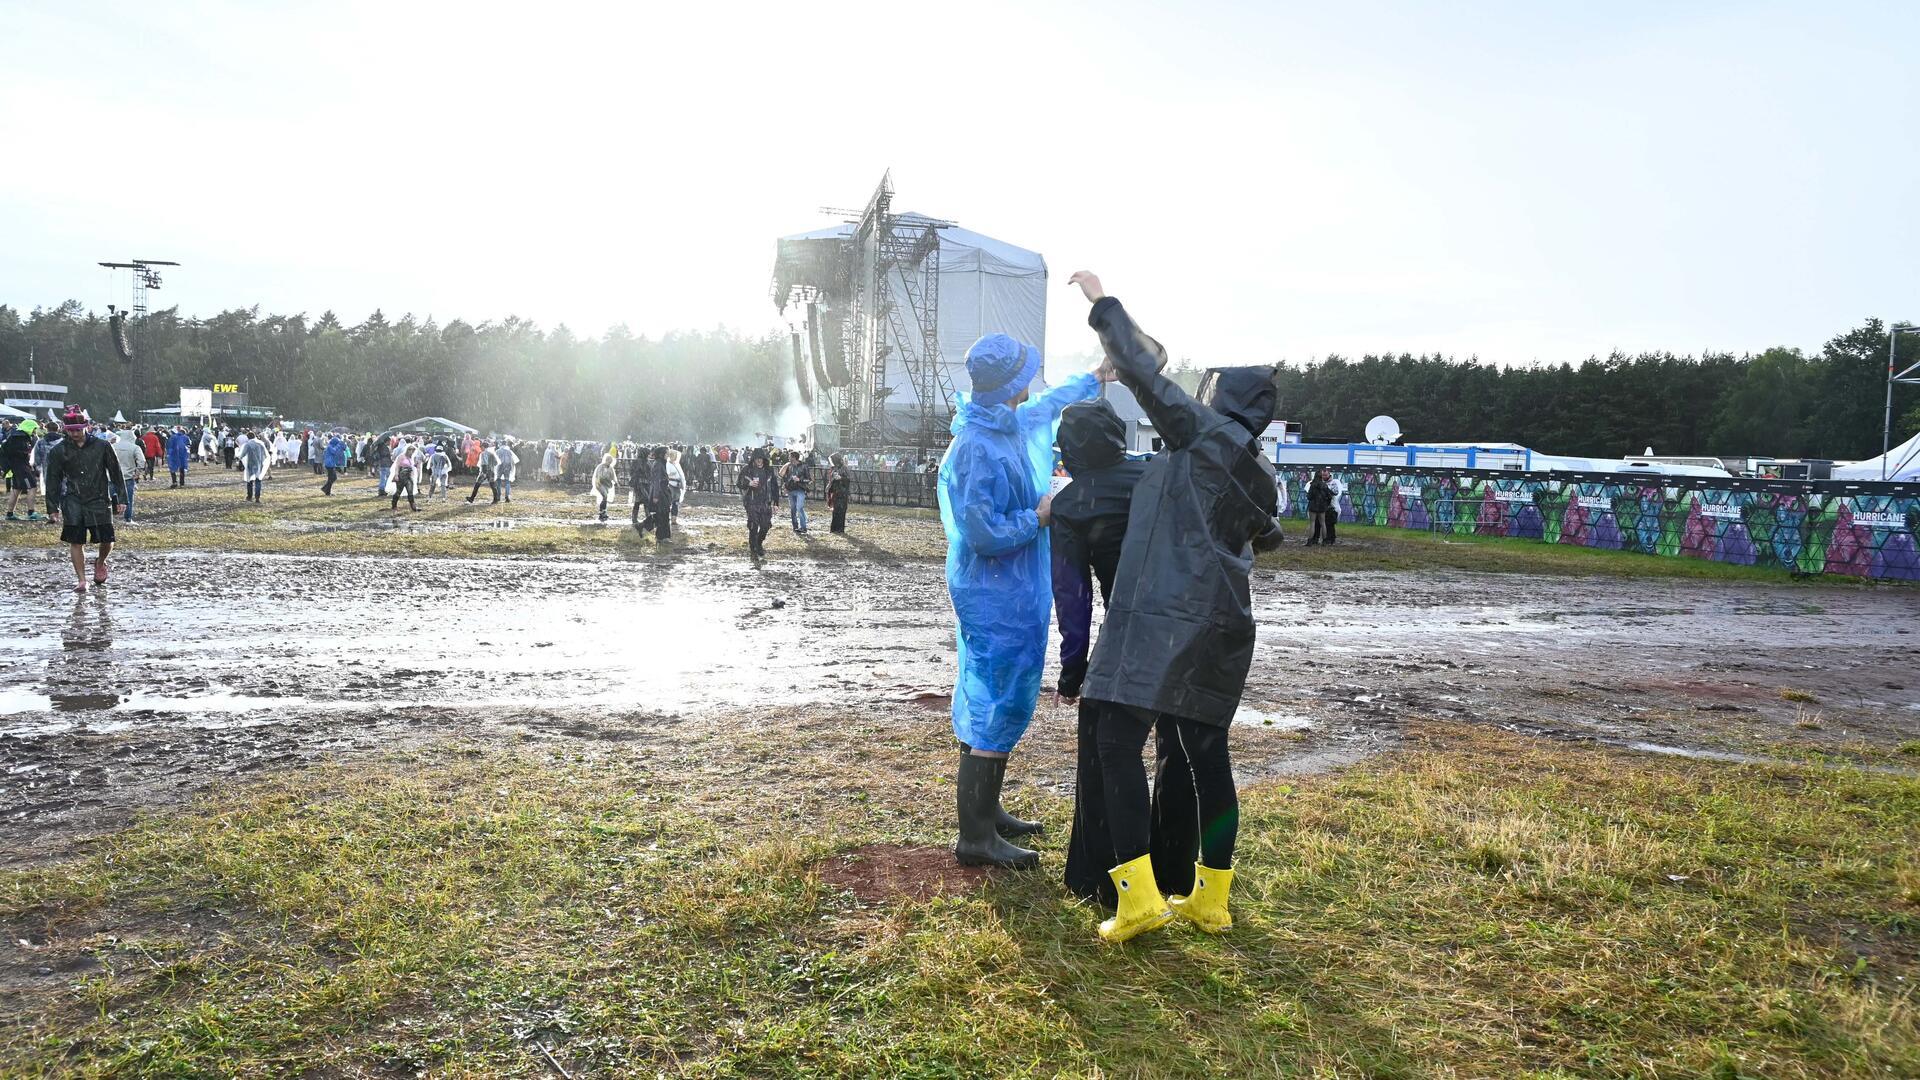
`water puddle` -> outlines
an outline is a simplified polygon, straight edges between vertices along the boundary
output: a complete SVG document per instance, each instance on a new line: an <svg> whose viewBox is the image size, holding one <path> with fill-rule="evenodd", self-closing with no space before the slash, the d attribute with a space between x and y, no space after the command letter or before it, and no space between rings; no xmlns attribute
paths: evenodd
<svg viewBox="0 0 1920 1080"><path fill-rule="evenodd" d="M1298 731L1310 728L1313 724L1306 716L1290 713L1264 711L1243 706L1234 714L1232 724L1239 726L1261 727L1281 731Z"/></svg>

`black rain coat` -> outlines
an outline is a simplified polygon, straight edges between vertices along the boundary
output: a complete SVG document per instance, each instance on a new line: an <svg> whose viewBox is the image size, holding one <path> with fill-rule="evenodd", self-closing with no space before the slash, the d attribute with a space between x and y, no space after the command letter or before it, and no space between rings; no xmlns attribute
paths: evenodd
<svg viewBox="0 0 1920 1080"><path fill-rule="evenodd" d="M1052 586L1061 636L1059 693L1067 697L1078 697L1086 674L1092 613L1092 590L1096 580L1104 603L1110 600L1128 521L1132 493L1149 463L1125 458L1125 423L1105 400L1070 404L1063 413L1056 444L1072 481L1054 498L1051 506Z"/></svg>
<svg viewBox="0 0 1920 1080"><path fill-rule="evenodd" d="M119 505L124 479L110 443L90 433L78 447L64 438L48 453L45 489L48 514L59 514L67 526L95 526L111 523L113 510Z"/></svg>
<svg viewBox="0 0 1920 1080"><path fill-rule="evenodd" d="M1088 317L1122 382L1139 400L1164 443L1135 489L1113 592L1083 691L1086 697L1222 726L1231 724L1251 665L1256 634L1249 585L1255 540L1273 535L1277 493L1274 467L1259 454L1257 436L1270 423L1278 404L1270 367L1213 369L1195 398L1159 372L1164 350L1138 328L1116 298L1097 301Z"/></svg>

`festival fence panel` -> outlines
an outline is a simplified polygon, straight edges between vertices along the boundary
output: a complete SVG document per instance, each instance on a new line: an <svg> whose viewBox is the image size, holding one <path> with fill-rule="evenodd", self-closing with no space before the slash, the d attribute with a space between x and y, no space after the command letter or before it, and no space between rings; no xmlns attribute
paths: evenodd
<svg viewBox="0 0 1920 1080"><path fill-rule="evenodd" d="M1800 574L1841 574L1871 578L1920 580L1920 557L1914 538L1920 527L1920 485L1829 481L1799 482L1578 473L1544 476L1379 467L1330 469L1347 487L1340 501L1339 521L1465 535L1491 536L1779 568ZM1282 467L1291 517L1304 520L1312 468Z"/></svg>

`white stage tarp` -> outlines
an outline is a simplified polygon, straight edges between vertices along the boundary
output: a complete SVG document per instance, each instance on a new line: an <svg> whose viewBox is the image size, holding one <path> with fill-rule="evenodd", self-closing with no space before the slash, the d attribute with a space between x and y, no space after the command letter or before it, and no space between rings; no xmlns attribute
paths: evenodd
<svg viewBox="0 0 1920 1080"><path fill-rule="evenodd" d="M981 335L1003 332L1043 350L1044 346L1048 271L1042 255L957 226L938 230L939 256L938 338L942 363L956 392L967 390L970 384L965 369L965 352ZM887 402L890 412L916 407L917 398L902 359L891 356L886 380L895 389ZM828 239L850 236L856 226L849 223L784 238L788 240ZM897 271L889 282L896 303L906 306L906 295ZM901 213L902 220L928 220L923 214ZM909 333L913 332L913 321L901 311Z"/></svg>
<svg viewBox="0 0 1920 1080"><path fill-rule="evenodd" d="M1912 482L1920 480L1920 433L1896 447L1884 455L1847 465L1833 467L1831 477L1837 480L1880 480Z"/></svg>

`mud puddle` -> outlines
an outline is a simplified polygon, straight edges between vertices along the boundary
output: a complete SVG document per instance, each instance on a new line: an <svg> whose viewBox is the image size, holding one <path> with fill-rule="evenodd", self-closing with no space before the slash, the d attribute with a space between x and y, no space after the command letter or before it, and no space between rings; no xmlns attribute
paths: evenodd
<svg viewBox="0 0 1920 1080"><path fill-rule="evenodd" d="M725 715L745 731L807 707L873 715L918 737L944 728L953 676L954 632L938 563L780 560L757 574L743 560L698 553L659 559L399 559L380 556L377 536L350 557L120 552L111 586L74 598L61 552L0 550L0 848L31 847L37 832L118 817L232 775L446 736L594 740L671 737L673 718ZM1886 628L1911 624L1920 604L1912 590L1833 591L1818 602L1764 586L1448 573L1262 573L1253 582L1261 637L1234 739L1246 779L1339 767L1395 745L1408 721L1427 717L1506 726L1554 737L1731 753L1788 743L1822 751L1857 742L1887 746L1920 733L1920 680ZM1072 734L1072 709L1043 707L1042 725Z"/></svg>

